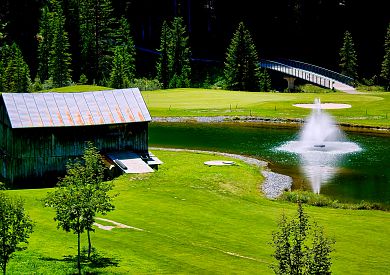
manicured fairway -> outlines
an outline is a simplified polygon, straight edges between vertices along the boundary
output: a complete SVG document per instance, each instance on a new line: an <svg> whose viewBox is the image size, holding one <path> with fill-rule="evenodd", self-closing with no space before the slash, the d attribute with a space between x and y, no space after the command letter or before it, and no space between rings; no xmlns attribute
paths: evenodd
<svg viewBox="0 0 390 275"><path fill-rule="evenodd" d="M122 176L114 180L115 190L119 195L115 200L116 210L103 217L138 229L115 228L109 232L98 228L92 236L93 244L101 255L100 260L93 265L84 264L83 270L101 274L273 274L269 266L272 261L271 234L276 228L278 219L283 212L290 216L296 213L296 205L279 201L272 201L264 198L259 190L262 179L259 169L233 159L239 165L229 166L205 166L204 161L221 159L228 160L232 159L206 154L200 154L155 150L153 151L164 163L156 173L144 175ZM335 251L332 258L334 274L387 274L390 269L390 239L388 235L390 231L390 213L381 211L343 210L303 206L310 217L325 227L326 234L336 238ZM77 236L56 229L56 224L53 220L53 210L42 206L40 201L49 189L5 191L11 195L22 196L25 200L27 210L36 224L35 230L26 251L17 252L9 265L9 274L69 274L76 271L74 262L69 259L77 254ZM87 244L85 235L83 235L83 245ZM98 222L110 226L109 222Z"/></svg>
<svg viewBox="0 0 390 275"><path fill-rule="evenodd" d="M353 125L376 126L390 128L390 93L386 92L369 92L366 94L348 94L339 92L325 93L276 93L274 92L264 93L201 89L173 89L171 90L148 91L142 92L152 116L256 116L266 118L293 119L301 119L306 117L310 113L310 109L306 109L294 107L293 104L302 103L313 103L315 98L320 98L322 103L342 103L349 104L353 107L346 109L327 110L340 123L347 123Z"/></svg>

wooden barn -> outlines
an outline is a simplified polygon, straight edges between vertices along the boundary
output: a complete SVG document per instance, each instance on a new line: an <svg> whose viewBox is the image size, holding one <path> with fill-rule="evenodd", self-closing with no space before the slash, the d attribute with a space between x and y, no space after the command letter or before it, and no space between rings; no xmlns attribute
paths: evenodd
<svg viewBox="0 0 390 275"><path fill-rule="evenodd" d="M69 160L83 155L87 140L92 142L107 159L118 166L124 171L128 170L123 163L128 159L135 158L139 160L141 156L148 169L153 164L159 164L158 159L152 159L149 154L148 147L148 124L152 119L139 89L133 88L131 89L123 89L76 93L3 93L0 97L0 170L2 179L10 183L28 183L37 182L46 183L53 182L65 173L66 164ZM126 158L126 152L133 155ZM117 157L121 157L122 161Z"/></svg>

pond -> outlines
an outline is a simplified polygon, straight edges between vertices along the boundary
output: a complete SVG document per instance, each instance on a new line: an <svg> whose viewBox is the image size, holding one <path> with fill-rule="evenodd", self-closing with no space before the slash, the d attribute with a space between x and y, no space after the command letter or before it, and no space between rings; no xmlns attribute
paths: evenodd
<svg viewBox="0 0 390 275"><path fill-rule="evenodd" d="M299 128L286 128L248 123L189 123L151 122L149 129L149 146L210 150L233 153L251 156L267 161L271 170L275 172L291 176L293 180L293 189L314 190L310 182L301 167L301 161L299 155L275 149L289 141L298 139ZM385 136L351 132L344 133L348 140L357 144L361 147L361 151L343 155L334 168L331 175L325 182L321 184L320 193L342 202L358 202L362 201L379 202L390 206L390 136Z"/></svg>

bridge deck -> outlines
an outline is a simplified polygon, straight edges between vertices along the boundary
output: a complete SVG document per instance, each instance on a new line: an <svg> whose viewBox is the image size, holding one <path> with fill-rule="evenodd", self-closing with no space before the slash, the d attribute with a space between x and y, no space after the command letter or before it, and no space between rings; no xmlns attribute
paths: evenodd
<svg viewBox="0 0 390 275"><path fill-rule="evenodd" d="M259 64L260 67L277 71L296 77L326 88L339 90L346 93L355 94L360 93L349 83L353 82L353 79L335 72L319 67L301 62L292 60L281 62L270 60L261 60Z"/></svg>

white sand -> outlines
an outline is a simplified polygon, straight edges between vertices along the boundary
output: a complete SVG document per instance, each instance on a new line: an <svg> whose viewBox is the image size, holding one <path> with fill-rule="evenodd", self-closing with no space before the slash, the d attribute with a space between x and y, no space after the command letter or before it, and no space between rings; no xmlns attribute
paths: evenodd
<svg viewBox="0 0 390 275"><path fill-rule="evenodd" d="M350 108L353 107L349 104L345 104L327 103L321 103L321 109L337 109ZM312 109L316 107L318 105L314 104L293 104L293 106L303 108L310 108Z"/></svg>

